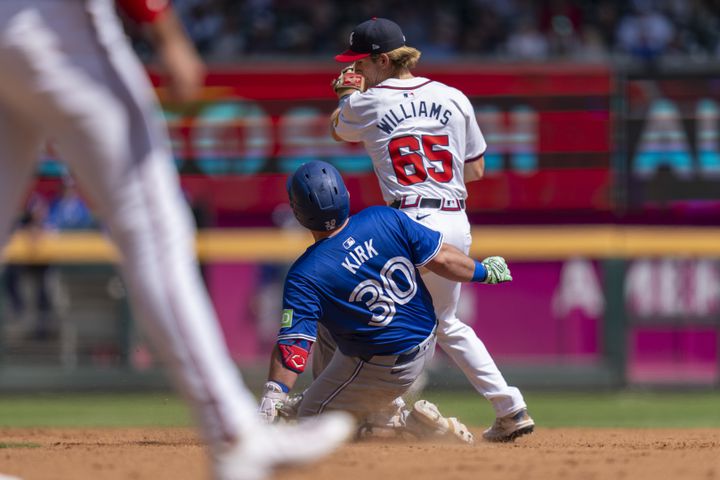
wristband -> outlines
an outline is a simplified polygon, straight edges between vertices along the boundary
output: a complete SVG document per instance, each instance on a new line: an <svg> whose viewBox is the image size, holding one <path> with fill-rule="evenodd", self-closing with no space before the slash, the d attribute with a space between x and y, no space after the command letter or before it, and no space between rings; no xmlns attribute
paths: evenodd
<svg viewBox="0 0 720 480"><path fill-rule="evenodd" d="M284 393L289 393L290 389L288 386L281 382L272 380L267 382L269 384L273 384L273 385L278 387Z"/></svg>
<svg viewBox="0 0 720 480"><path fill-rule="evenodd" d="M133 20L140 23L152 23L157 20L160 15L170 8L170 0L119 0L118 3L128 16Z"/></svg>
<svg viewBox="0 0 720 480"><path fill-rule="evenodd" d="M484 282L487 278L487 270L485 266L479 260L474 260L475 268L473 276L471 282Z"/></svg>

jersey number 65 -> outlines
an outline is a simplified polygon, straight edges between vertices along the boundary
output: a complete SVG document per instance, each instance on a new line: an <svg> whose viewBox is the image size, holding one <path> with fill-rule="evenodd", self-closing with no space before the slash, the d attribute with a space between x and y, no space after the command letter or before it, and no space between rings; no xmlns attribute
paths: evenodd
<svg viewBox="0 0 720 480"><path fill-rule="evenodd" d="M398 183L405 186L423 182L427 179L428 175L438 183L447 183L453 179L453 157L451 152L443 148L436 149L436 147L449 147L449 139L447 135L422 135L419 140L416 136L405 136L393 138L388 145L389 153L397 179ZM430 163L429 167L425 167L423 158L427 158Z"/></svg>

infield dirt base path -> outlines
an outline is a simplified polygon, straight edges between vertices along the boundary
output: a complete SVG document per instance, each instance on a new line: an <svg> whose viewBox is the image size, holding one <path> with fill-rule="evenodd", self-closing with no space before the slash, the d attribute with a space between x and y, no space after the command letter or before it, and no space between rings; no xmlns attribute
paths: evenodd
<svg viewBox="0 0 720 480"><path fill-rule="evenodd" d="M417 443L372 441L347 445L324 462L310 467L279 472L275 478L282 480L426 480L434 479L529 480L536 479L559 480L647 479L720 480L720 429L541 429L532 435L520 439L513 444L491 444L480 441L474 447L433 443ZM207 479L206 465L202 448L192 430L176 428L148 429L70 429L39 428L35 429L0 429L0 473L16 475L26 480L146 480L174 480ZM474 432L479 439L481 431Z"/></svg>

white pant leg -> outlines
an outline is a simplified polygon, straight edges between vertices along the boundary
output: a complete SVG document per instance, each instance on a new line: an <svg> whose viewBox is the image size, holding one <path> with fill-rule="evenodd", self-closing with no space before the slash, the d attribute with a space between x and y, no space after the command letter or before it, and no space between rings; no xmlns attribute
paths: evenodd
<svg viewBox="0 0 720 480"><path fill-rule="evenodd" d="M99 0L84 2L4 0L0 3L0 98L22 110L59 142L60 150L107 227L122 256L122 265L134 310L184 397L188 400L208 442L214 445L240 438L258 425L255 400L244 386L227 350L219 326L197 268L194 250L194 229L188 208L181 195L165 132L155 118L156 107L148 80L121 33L110 2Z"/></svg>
<svg viewBox="0 0 720 480"><path fill-rule="evenodd" d="M30 122L16 112L11 111L7 106L3 105L0 97L0 253L7 242L12 231L13 226L21 210L21 202L32 176L42 138L37 128Z"/></svg>
<svg viewBox="0 0 720 480"><path fill-rule="evenodd" d="M461 289L460 283L448 280L426 270L422 278L432 297L436 315L438 319L438 344L463 372L475 389L491 402L497 416L501 417L518 410L526 406L521 392L515 387L509 386L483 343L472 328L461 321L457 316L457 310ZM445 243L451 244L467 254L471 244L470 225L464 212L452 213L423 209L422 214L433 212L429 216L422 219L421 223L430 228L443 233ZM403 210L415 219L416 210Z"/></svg>

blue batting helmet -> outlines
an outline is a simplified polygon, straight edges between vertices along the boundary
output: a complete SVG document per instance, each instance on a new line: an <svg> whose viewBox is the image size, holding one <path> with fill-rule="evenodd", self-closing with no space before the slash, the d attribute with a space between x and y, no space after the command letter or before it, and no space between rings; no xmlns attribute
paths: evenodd
<svg viewBox="0 0 720 480"><path fill-rule="evenodd" d="M289 198L295 217L306 228L317 231L330 231L342 226L349 214L349 194L340 174L332 165L322 161L313 161L304 164L295 171L287 180L287 189Z"/></svg>

